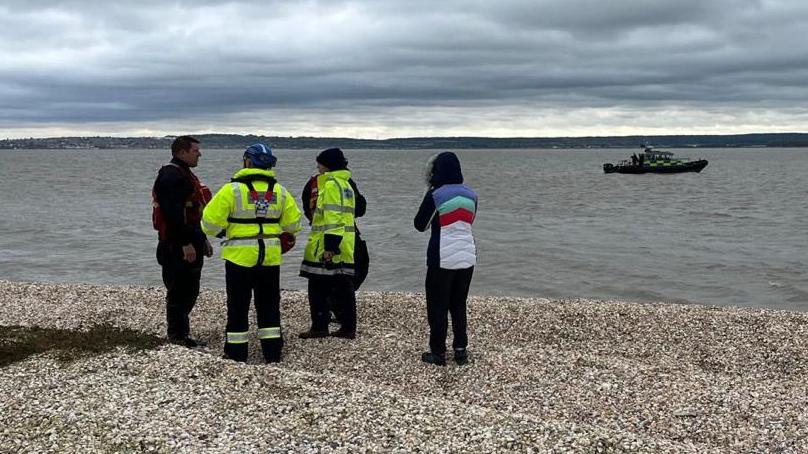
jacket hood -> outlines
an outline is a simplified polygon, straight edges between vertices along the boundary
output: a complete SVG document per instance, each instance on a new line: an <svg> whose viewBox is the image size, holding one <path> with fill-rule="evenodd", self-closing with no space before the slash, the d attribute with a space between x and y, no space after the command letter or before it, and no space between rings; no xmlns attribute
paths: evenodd
<svg viewBox="0 0 808 454"><path fill-rule="evenodd" d="M330 171L322 175L326 175L334 177L334 178L346 180L346 181L350 179L352 174L350 170L346 169L340 169L342 170Z"/></svg>
<svg viewBox="0 0 808 454"><path fill-rule="evenodd" d="M446 184L460 184L464 182L459 159L453 152L442 152L431 159L431 170L429 174L428 182L434 187L439 187Z"/></svg>

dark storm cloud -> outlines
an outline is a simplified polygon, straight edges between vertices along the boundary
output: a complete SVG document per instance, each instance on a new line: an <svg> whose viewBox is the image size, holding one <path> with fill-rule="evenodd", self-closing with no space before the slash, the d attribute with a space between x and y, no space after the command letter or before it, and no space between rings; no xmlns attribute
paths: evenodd
<svg viewBox="0 0 808 454"><path fill-rule="evenodd" d="M105 122L129 123L225 118L252 113L309 112L300 121L315 122L332 111L367 119L388 109L407 115L441 115L452 108L487 114L516 115L514 122L567 109L619 109L625 112L679 109L685 119L689 110L733 113L743 109L800 110L807 100L808 53L801 41L808 22L808 4L800 0L681 0L676 2L637 0L449 1L313 1L171 2L29 1L5 1L0 7L0 127L73 124ZM408 124L416 130L421 119L411 118ZM398 116L395 122L405 125L408 119ZM468 121L461 113L456 122Z"/></svg>

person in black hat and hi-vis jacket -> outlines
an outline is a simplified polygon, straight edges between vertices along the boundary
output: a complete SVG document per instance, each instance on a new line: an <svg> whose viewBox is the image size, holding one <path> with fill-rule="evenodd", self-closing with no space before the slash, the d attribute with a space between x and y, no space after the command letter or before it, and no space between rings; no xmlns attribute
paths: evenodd
<svg viewBox="0 0 808 454"><path fill-rule="evenodd" d="M303 339L333 336L354 340L356 333L356 303L354 289L355 212L357 196L350 182L351 172L347 167L348 162L340 148L331 148L321 152L316 159L318 167L317 185L318 191L311 224L311 233L308 239L300 272L301 276L308 278L308 294L311 316L311 328L298 336ZM327 299L330 294L334 300L341 326L339 330L329 334L328 328L330 317Z"/></svg>
<svg viewBox="0 0 808 454"><path fill-rule="evenodd" d="M353 279L354 287L354 291L358 291L368 275L370 260L369 253L366 242L362 237L359 227L355 222L354 276ZM309 223L311 224L316 207L319 190L317 185L319 174L315 174L305 184L301 197L303 212ZM355 197L355 207L354 214L355 220L365 215L367 206L366 199L359 190L353 178L349 178L348 182L353 190ZM333 298L328 296L329 308L335 315L331 322L340 320L338 314L339 310L333 302Z"/></svg>

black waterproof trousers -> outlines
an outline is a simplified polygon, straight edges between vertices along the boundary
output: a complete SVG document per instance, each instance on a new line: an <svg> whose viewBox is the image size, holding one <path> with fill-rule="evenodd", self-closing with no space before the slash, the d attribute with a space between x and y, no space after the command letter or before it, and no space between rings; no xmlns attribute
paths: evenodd
<svg viewBox="0 0 808 454"><path fill-rule="evenodd" d="M430 352L440 355L445 355L448 320L448 314L451 313L454 349L464 349L468 346L467 331L466 304L469 288L472 278L474 267L456 270L445 269L437 267L428 267L425 284L427 305L427 313L430 330Z"/></svg>
<svg viewBox="0 0 808 454"><path fill-rule="evenodd" d="M266 362L280 362L283 340L281 329L280 302L280 266L266 266L244 267L225 261L226 279L227 309L226 340L224 350L226 356L237 361L246 361L248 356L249 312L250 303L253 295L258 327L258 336Z"/></svg>
<svg viewBox="0 0 808 454"><path fill-rule="evenodd" d="M182 259L181 245L168 242L159 242L157 249L157 259L162 267L162 279L167 290L166 301L167 337L171 340L178 340L189 336L190 332L189 316L196 303L200 287L201 270L203 263L202 254L198 253L197 262L189 263Z"/></svg>
<svg viewBox="0 0 808 454"><path fill-rule="evenodd" d="M358 231L355 236L355 250L354 254L355 268L355 275L353 279L354 283L354 290L357 292L365 280L369 272L369 265L370 259L366 241L362 238Z"/></svg>
<svg viewBox="0 0 808 454"><path fill-rule="evenodd" d="M327 331L330 319L328 298L330 294L334 305L335 313L341 325L340 331L354 333L356 329L356 302L354 290L354 279L350 276L337 275L333 276L310 276L308 283L308 293L312 323L311 331Z"/></svg>

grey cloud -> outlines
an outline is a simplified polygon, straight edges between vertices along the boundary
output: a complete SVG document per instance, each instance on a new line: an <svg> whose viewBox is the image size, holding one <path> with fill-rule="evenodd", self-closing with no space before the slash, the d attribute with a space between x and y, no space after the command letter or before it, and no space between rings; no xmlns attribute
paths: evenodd
<svg viewBox="0 0 808 454"><path fill-rule="evenodd" d="M512 124L569 109L617 108L646 113L680 107L703 112L746 108L799 109L808 101L808 53L800 43L808 22L808 6L799 0L619 1L574 0L514 1L312 1L173 2L11 1L0 5L0 124L7 130L18 122L31 129L37 125L176 121L179 115L208 122L254 112L286 112L299 110L309 125L339 110L345 118L382 118L385 108L413 114L426 110L436 115L456 107L475 112L519 112ZM398 118L396 124L423 125L420 118Z"/></svg>

